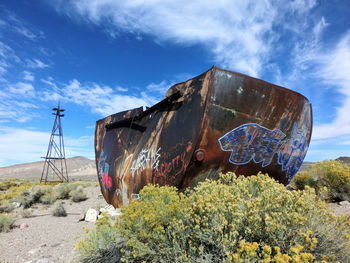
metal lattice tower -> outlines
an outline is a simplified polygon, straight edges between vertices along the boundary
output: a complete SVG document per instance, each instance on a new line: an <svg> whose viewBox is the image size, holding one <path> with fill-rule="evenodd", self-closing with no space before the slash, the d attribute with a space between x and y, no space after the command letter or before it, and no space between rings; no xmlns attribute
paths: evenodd
<svg viewBox="0 0 350 263"><path fill-rule="evenodd" d="M66 162L64 145L62 128L61 123L61 118L65 114L61 114L65 109L60 109L60 105L58 103L58 107L51 109L55 112L51 114L56 115L49 143L47 153L45 158L45 160L40 182L46 183L48 181L48 177L50 169L52 170L52 174L57 176L62 182L69 182Z"/></svg>

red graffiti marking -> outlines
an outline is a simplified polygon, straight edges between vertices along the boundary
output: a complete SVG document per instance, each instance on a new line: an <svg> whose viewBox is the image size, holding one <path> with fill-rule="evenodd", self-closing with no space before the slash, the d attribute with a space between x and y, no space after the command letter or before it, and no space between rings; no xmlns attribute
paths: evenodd
<svg viewBox="0 0 350 263"><path fill-rule="evenodd" d="M192 148L192 142L188 142L188 145L186 149L186 152L189 152Z"/></svg>
<svg viewBox="0 0 350 263"><path fill-rule="evenodd" d="M103 173L103 181L105 185L109 188L113 187L112 186L112 178L109 176L104 172Z"/></svg>
<svg viewBox="0 0 350 263"><path fill-rule="evenodd" d="M184 171L186 170L188 164L188 160L186 164L186 157L190 152L192 148L192 142L188 142L186 147L181 154L176 155L176 156L169 161L163 162L159 165L159 169L155 172L155 176L160 180L160 178L164 178L168 183L174 181L176 177Z"/></svg>

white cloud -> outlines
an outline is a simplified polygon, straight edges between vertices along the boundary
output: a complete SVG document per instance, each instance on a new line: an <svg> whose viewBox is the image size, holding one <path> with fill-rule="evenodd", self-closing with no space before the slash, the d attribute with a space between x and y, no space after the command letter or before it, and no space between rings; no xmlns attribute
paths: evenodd
<svg viewBox="0 0 350 263"><path fill-rule="evenodd" d="M23 36L31 40L34 40L38 38L43 36L43 32L35 29L32 25L27 24L25 21L9 10L3 9L2 16L2 20L0 20L0 26L3 26L2 30L8 30L14 32Z"/></svg>
<svg viewBox="0 0 350 263"><path fill-rule="evenodd" d="M122 86L118 86L117 85L116 90L122 92L127 92L128 90L128 88L120 87Z"/></svg>
<svg viewBox="0 0 350 263"><path fill-rule="evenodd" d="M50 137L50 132L45 132L26 129L7 127L0 127L0 167L20 163L38 161L42 161L41 157L45 157ZM90 158L94 158L93 137L91 136L85 136L74 138L68 136L64 138L65 140L66 157L81 156L86 156Z"/></svg>
<svg viewBox="0 0 350 263"><path fill-rule="evenodd" d="M156 41L169 41L186 45L201 44L213 54L215 62L222 66L256 76L263 70L263 66L269 63L270 55L279 51L272 47L278 42L281 32L289 37L289 33L296 35L309 27L307 20L317 1L311 0L285 1L249 1L245 0L231 1L222 0L213 2L209 0L185 1L186 0L170 1L155 0L151 1L76 0L57 0L55 2L56 9L76 19L85 20L101 26L114 37L118 37L118 32L122 31L134 33L136 37L144 34L153 36Z"/></svg>
<svg viewBox="0 0 350 263"><path fill-rule="evenodd" d="M10 120L15 120L16 122L23 123L28 121L38 116L37 115L37 114L27 110L30 109L34 109L38 107L34 104L24 102L20 102L12 100L10 102L6 101L0 103L0 121L4 122L8 122Z"/></svg>
<svg viewBox="0 0 350 263"><path fill-rule="evenodd" d="M146 86L146 89L152 92L156 92L161 94L165 94L166 92L171 86L175 84L176 83L168 83L168 82L163 80L159 83L152 83Z"/></svg>
<svg viewBox="0 0 350 263"><path fill-rule="evenodd" d="M2 82L6 82L6 78L5 80L3 77L7 71L7 70L12 62L18 63L21 61L18 56L15 55L15 53L12 48L7 45L1 41L0 42L0 79Z"/></svg>
<svg viewBox="0 0 350 263"><path fill-rule="evenodd" d="M27 81L34 81L35 79L34 74L32 72L24 71L23 72L23 79Z"/></svg>
<svg viewBox="0 0 350 263"><path fill-rule="evenodd" d="M332 122L319 125L313 128L313 139L322 139L342 136L343 135L350 135L350 84L350 31L348 31L333 50L325 54L320 54L319 62L321 66L318 76L323 79L324 83L330 86L336 87L339 92L341 93L343 98L336 110L336 116Z"/></svg>
<svg viewBox="0 0 350 263"><path fill-rule="evenodd" d="M30 101L34 98L35 90L32 84L21 82L19 82L14 84L8 85L4 90L0 91L0 121L6 121L13 120L22 123L28 121L38 116L33 110L38 108L37 103L33 103Z"/></svg>
<svg viewBox="0 0 350 263"><path fill-rule="evenodd" d="M95 83L87 84L81 84L78 80L74 79L59 89L55 84L55 89L43 91L40 97L43 100L59 100L72 102L79 105L90 107L92 112L97 113L103 116L109 115L121 111L143 106L149 106L155 104L158 100L158 96L150 96L142 92L137 95L127 95L118 93L108 86L102 86Z"/></svg>
<svg viewBox="0 0 350 263"><path fill-rule="evenodd" d="M37 68L45 68L49 67L49 65L45 63L38 59L32 59L34 60L27 59L26 62L27 62L27 66L34 69Z"/></svg>
<svg viewBox="0 0 350 263"><path fill-rule="evenodd" d="M47 150L48 142L50 137L50 133L7 127L0 127L0 160L2 160L1 166L9 165L17 163L36 161L40 161L40 157L44 156Z"/></svg>
<svg viewBox="0 0 350 263"><path fill-rule="evenodd" d="M15 83L17 84L13 84L9 86L8 91L9 92L15 95L28 96L34 96L35 92L35 90L32 84L28 83L20 82Z"/></svg>

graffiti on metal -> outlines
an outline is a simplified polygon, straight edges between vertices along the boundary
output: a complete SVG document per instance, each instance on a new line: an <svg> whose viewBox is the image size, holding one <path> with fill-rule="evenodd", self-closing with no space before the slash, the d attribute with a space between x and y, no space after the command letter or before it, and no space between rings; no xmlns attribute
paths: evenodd
<svg viewBox="0 0 350 263"><path fill-rule="evenodd" d="M105 188L106 186L109 190L112 186L112 178L108 175L109 169L109 165L106 160L106 156L103 150L102 149L101 155L101 159L100 159L98 167L99 167L98 174L101 182L102 181Z"/></svg>
<svg viewBox="0 0 350 263"><path fill-rule="evenodd" d="M133 176L141 171L141 172L147 168L154 169L158 172L160 153L161 148L158 148L157 152L152 150L144 148L146 149L142 149L138 156L136 160L134 160L132 164L130 169L132 173Z"/></svg>
<svg viewBox="0 0 350 263"><path fill-rule="evenodd" d="M169 182L173 182L175 179L176 175L182 173L186 170L188 159L187 157L190 152L192 148L192 142L189 141L186 146L181 144L175 146L172 152L176 152L175 153L180 151L181 152L173 157L168 158L168 162L167 160L163 161L160 165L160 169L155 172L155 176L160 179L160 178L164 178L160 181ZM181 150L182 147L185 147L182 151Z"/></svg>
<svg viewBox="0 0 350 263"><path fill-rule="evenodd" d="M283 140L286 136L283 132L277 129L271 130L254 123L250 123L239 126L227 133L218 140L220 146L223 151L231 151L229 162L238 165L246 164L253 160L256 163L262 163L262 168L270 165L275 154L278 156L278 164L282 165L282 170L286 172L286 177L290 180L299 169L305 156L307 149L307 140L305 136L298 131L296 124L294 124L292 134L290 138L291 139Z"/></svg>
<svg viewBox="0 0 350 263"><path fill-rule="evenodd" d="M278 153L278 162L282 167L282 171L287 171L286 176L290 181L297 172L302 164L308 148L308 144L307 139L302 133L298 131L296 124L294 124L293 127L291 138L287 140L285 140Z"/></svg>

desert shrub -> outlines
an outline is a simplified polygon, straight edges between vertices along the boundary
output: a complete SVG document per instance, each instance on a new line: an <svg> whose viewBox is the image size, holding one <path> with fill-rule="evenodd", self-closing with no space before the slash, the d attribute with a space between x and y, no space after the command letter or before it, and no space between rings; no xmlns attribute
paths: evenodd
<svg viewBox="0 0 350 263"><path fill-rule="evenodd" d="M57 185L53 188L53 190L58 200L59 199L68 199L70 196L71 191L75 190L78 186L80 184L74 183L61 183Z"/></svg>
<svg viewBox="0 0 350 263"><path fill-rule="evenodd" d="M20 185L21 183L21 181L16 179L11 179L7 180L0 180L0 191L5 191L12 187L16 187Z"/></svg>
<svg viewBox="0 0 350 263"><path fill-rule="evenodd" d="M29 218L33 216L33 210L29 208L30 209L24 209L24 207L21 211L21 216L24 218Z"/></svg>
<svg viewBox="0 0 350 263"><path fill-rule="evenodd" d="M295 185L296 189L303 190L304 190L306 186L313 187L311 188L317 189L320 187L319 182L315 176L311 176L310 172L298 172L293 178L293 182Z"/></svg>
<svg viewBox="0 0 350 263"><path fill-rule="evenodd" d="M67 214L62 202L58 202L54 208L52 210L52 215L58 217L63 217L67 216Z"/></svg>
<svg viewBox="0 0 350 263"><path fill-rule="evenodd" d="M40 197L40 202L44 204L51 204L55 202L56 201L56 197L53 193L49 192L50 193L47 193Z"/></svg>
<svg viewBox="0 0 350 263"><path fill-rule="evenodd" d="M117 256L121 253L124 261L129 262L284 262L315 262L315 260L325 260L345 262L350 258L349 243L349 219L345 217L335 217L329 212L325 203L317 197L314 190L308 187L303 191L288 191L285 187L266 175L260 174L246 178L229 173L221 176L219 181L206 181L201 183L195 188L183 194L177 192L175 188L170 187L146 186L140 193L140 200L136 202L132 201L114 225L106 224L104 232L111 231L110 241L115 236L110 249L117 249ZM77 248L82 258L89 259L101 248L96 243L96 235L99 241L106 240L100 237L101 226L87 232L86 238L82 238ZM112 253L108 246L98 255ZM115 240L124 240L117 244Z"/></svg>
<svg viewBox="0 0 350 263"><path fill-rule="evenodd" d="M1 214L0 212L0 232L6 232L10 231L11 228L13 228L15 220L15 217L9 214Z"/></svg>
<svg viewBox="0 0 350 263"><path fill-rule="evenodd" d="M21 205L25 208L29 208L34 203L29 191L25 189L26 190L22 190L21 193L14 198L12 199L14 200L21 203Z"/></svg>
<svg viewBox="0 0 350 263"><path fill-rule="evenodd" d="M0 213L7 213L12 211L13 209L14 211L14 207L12 203L11 203L7 200L1 200L0 203Z"/></svg>
<svg viewBox="0 0 350 263"><path fill-rule="evenodd" d="M125 246L124 242L118 239L117 234L117 228L115 227L115 223L111 222L109 217L106 216L99 219L95 222L95 227L91 229L85 229L86 237L80 239L75 245L74 243L74 247L79 253L79 261L86 263L97 263L102 262L111 263L120 262L122 254L120 250Z"/></svg>
<svg viewBox="0 0 350 263"><path fill-rule="evenodd" d="M72 201L75 202L79 202L83 201L87 199L87 195L82 186L78 186L77 189L72 191L71 193Z"/></svg>
<svg viewBox="0 0 350 263"><path fill-rule="evenodd" d="M0 193L0 200L6 199L8 200L12 200L16 198L18 196L24 191L29 191L32 187L34 185L32 182L21 180L12 181L14 180L9 180L2 183L5 184L9 184L10 186L8 189L3 192Z"/></svg>
<svg viewBox="0 0 350 263"><path fill-rule="evenodd" d="M325 186L328 190L327 196L329 200L333 201L337 201L346 200L350 201L350 167L342 162L333 160L328 160L316 163L310 166L309 170L305 172L300 172L292 179L291 185L293 188L302 190L306 185L311 187L315 189L317 194L321 194Z"/></svg>
<svg viewBox="0 0 350 263"><path fill-rule="evenodd" d="M30 195L33 203L37 203L40 199L40 197L44 195L44 191L42 189L39 185L34 185L31 190L31 191Z"/></svg>

